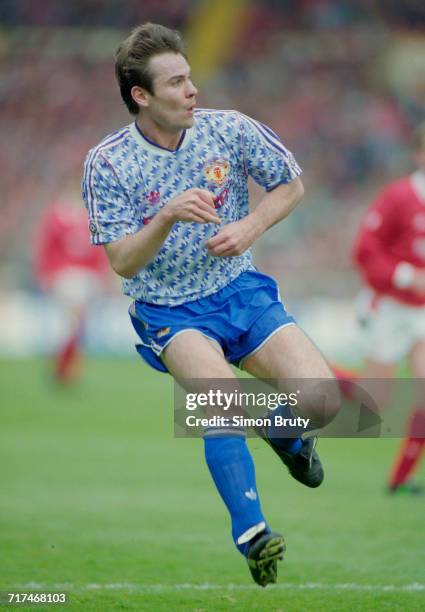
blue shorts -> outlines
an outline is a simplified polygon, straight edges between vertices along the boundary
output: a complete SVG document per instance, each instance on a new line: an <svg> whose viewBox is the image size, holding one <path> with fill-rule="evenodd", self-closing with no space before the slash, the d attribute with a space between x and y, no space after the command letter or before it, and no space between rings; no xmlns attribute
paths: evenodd
<svg viewBox="0 0 425 612"><path fill-rule="evenodd" d="M279 291L276 283L273 279L254 270L250 270L243 273L233 281L217 292L204 298L176 306L158 305L137 301L131 304L129 312L132 323L141 340L141 344L136 344L136 349L145 361L155 369L164 372L168 371L160 356L162 352L175 336L188 330L197 330L205 336L214 340L220 345L228 362L240 367L242 361L255 352L279 329L295 322L294 318L286 313L284 306L280 300Z"/></svg>

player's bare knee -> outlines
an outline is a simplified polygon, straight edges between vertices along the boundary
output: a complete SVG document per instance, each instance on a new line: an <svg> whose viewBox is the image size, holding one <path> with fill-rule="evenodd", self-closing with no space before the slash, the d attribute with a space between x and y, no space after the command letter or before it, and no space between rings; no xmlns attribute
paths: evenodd
<svg viewBox="0 0 425 612"><path fill-rule="evenodd" d="M302 385L301 384L299 408L295 411L303 416L309 418L311 426L318 428L326 427L337 415L341 407L341 396L338 383L335 379L319 380L309 381Z"/></svg>

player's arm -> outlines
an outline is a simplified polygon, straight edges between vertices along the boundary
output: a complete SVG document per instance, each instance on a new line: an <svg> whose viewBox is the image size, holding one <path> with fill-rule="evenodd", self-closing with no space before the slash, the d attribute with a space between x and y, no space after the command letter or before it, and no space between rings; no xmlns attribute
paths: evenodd
<svg viewBox="0 0 425 612"><path fill-rule="evenodd" d="M259 122L240 113L235 113L234 117L227 115L228 121L233 120L232 124L227 128L231 129L236 126L237 130L233 135L233 140L236 144L235 156L242 161L244 173L252 178L268 192L255 210L239 221L229 224L221 229L218 234L207 242L207 246L211 255L218 256L237 256L245 251L270 227L285 218L295 207L301 199L304 192L303 185L299 177L301 171L291 152L284 146L278 137L271 129Z"/></svg>
<svg viewBox="0 0 425 612"><path fill-rule="evenodd" d="M287 217L300 201L304 193L304 189L300 178L296 177L291 182L280 185L265 195L265 196L255 210L239 221L226 225L212 238L206 243L210 254L216 256L236 256L241 254L249 248L264 232L277 223Z"/></svg>
<svg viewBox="0 0 425 612"><path fill-rule="evenodd" d="M131 278L152 259L159 250L176 222L220 223L220 219L215 211L213 197L209 191L200 189L191 189L169 200L151 221L141 229L138 220L138 212L126 190L122 185L111 164L100 154L93 150L86 158L82 185L84 201L89 214L89 225L92 244L104 246L111 265L115 272L124 278Z"/></svg>
<svg viewBox="0 0 425 612"><path fill-rule="evenodd" d="M57 241L58 231L58 227L52 206L45 211L35 236L35 240L33 246L33 262L34 272L38 283L42 286L48 282L49 276L53 261L56 259L56 252L55 245Z"/></svg>
<svg viewBox="0 0 425 612"><path fill-rule="evenodd" d="M124 236L113 242L105 244L105 249L112 267L116 273L125 278L133 278L159 251L175 223L179 221L183 222L212 223L220 224L220 219L215 211L213 199L213 195L209 191L200 189L190 189L170 200L155 216L150 223L134 234Z"/></svg>
<svg viewBox="0 0 425 612"><path fill-rule="evenodd" d="M417 291L423 293L425 289L425 276L424 271L416 268L408 262L401 262L397 257L393 255L391 247L400 230L400 221L404 203L399 200L393 186L381 192L368 210L360 226L353 250L353 258L364 280L378 291L386 292L392 288Z"/></svg>

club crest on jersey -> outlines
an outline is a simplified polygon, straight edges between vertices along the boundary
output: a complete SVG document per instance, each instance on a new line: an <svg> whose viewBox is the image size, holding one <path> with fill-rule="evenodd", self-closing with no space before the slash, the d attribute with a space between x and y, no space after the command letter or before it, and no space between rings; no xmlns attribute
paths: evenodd
<svg viewBox="0 0 425 612"><path fill-rule="evenodd" d="M207 161L204 166L204 172L208 183L213 184L218 186L222 186L228 181L229 175L230 166L229 161L225 158L219 157L215 157L212 159Z"/></svg>

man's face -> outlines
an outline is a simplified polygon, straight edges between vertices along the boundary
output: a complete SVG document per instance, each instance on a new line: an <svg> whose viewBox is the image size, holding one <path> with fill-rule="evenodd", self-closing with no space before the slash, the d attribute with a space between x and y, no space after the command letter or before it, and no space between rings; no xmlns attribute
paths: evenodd
<svg viewBox="0 0 425 612"><path fill-rule="evenodd" d="M196 99L197 90L190 79L190 67L183 55L167 52L151 58L149 66L153 77L153 94L147 94L147 104L143 107L144 114L164 130L174 133L192 127L194 122L193 115Z"/></svg>

